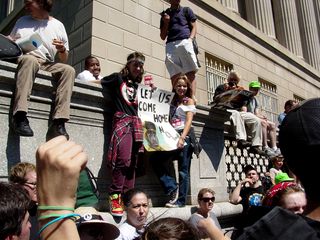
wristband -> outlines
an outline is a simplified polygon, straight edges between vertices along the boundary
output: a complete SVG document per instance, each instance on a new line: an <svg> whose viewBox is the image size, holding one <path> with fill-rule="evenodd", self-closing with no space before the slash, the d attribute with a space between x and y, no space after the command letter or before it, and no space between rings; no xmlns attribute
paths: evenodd
<svg viewBox="0 0 320 240"><path fill-rule="evenodd" d="M38 210L66 210L73 211L76 210L72 207L58 206L52 206L40 205L36 208L38 208Z"/></svg>
<svg viewBox="0 0 320 240"><path fill-rule="evenodd" d="M54 217L60 217L65 214L49 214L47 215L42 215L38 217L38 220L42 220Z"/></svg>
<svg viewBox="0 0 320 240"><path fill-rule="evenodd" d="M40 234L49 226L52 224L64 219L72 218L77 217L81 217L81 215L73 213L69 214L61 215L61 216L54 219L49 222L42 227L37 234L37 238L39 238Z"/></svg>

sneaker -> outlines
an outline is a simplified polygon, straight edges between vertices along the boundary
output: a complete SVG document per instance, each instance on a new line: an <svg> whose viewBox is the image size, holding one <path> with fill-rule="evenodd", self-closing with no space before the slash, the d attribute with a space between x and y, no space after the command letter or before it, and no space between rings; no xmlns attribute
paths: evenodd
<svg viewBox="0 0 320 240"><path fill-rule="evenodd" d="M170 198L170 199L166 205L169 204L175 204L178 199L179 191L179 187L178 187L169 194Z"/></svg>
<svg viewBox="0 0 320 240"><path fill-rule="evenodd" d="M279 148L275 149L277 150L274 150L275 155L277 156L281 155L281 152Z"/></svg>
<svg viewBox="0 0 320 240"><path fill-rule="evenodd" d="M273 157L276 156L275 151L269 147L265 147L264 150L265 155L269 157Z"/></svg>
<svg viewBox="0 0 320 240"><path fill-rule="evenodd" d="M123 209L122 205L121 194L113 194L109 196L109 200L110 212L112 216L122 217L123 215Z"/></svg>
<svg viewBox="0 0 320 240"><path fill-rule="evenodd" d="M261 150L259 146L252 146L251 148L250 146L249 152L253 153L254 154L258 154L264 156L265 154L265 152Z"/></svg>
<svg viewBox="0 0 320 240"><path fill-rule="evenodd" d="M175 203L166 203L166 205L164 205L168 208L178 208L185 207L185 205L181 204L176 201Z"/></svg>
<svg viewBox="0 0 320 240"><path fill-rule="evenodd" d="M29 124L29 122L27 118L24 114L20 115L21 114L16 114L13 118L12 126L15 133L20 136L28 137L32 137L34 134L34 133Z"/></svg>
<svg viewBox="0 0 320 240"><path fill-rule="evenodd" d="M55 137L62 135L66 137L69 141L69 136L65 128L65 125L64 120L60 119L57 119L53 121L53 122L50 126L47 132L46 137L46 141L48 141Z"/></svg>

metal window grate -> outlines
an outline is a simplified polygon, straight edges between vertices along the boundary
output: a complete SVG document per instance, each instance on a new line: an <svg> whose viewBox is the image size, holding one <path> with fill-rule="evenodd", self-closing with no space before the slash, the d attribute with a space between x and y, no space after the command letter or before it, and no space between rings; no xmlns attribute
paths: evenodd
<svg viewBox="0 0 320 240"><path fill-rule="evenodd" d="M262 113L271 121L275 123L277 123L278 113L279 115L278 108L278 104L277 89L276 85L273 84L261 79L259 79L261 86L260 94L258 96Z"/></svg>
<svg viewBox="0 0 320 240"><path fill-rule="evenodd" d="M213 100L214 93L217 86L223 83L227 77L228 73L232 70L232 65L212 56L208 54L207 53L205 58L206 68L206 76L207 84L208 100L208 104L210 104Z"/></svg>

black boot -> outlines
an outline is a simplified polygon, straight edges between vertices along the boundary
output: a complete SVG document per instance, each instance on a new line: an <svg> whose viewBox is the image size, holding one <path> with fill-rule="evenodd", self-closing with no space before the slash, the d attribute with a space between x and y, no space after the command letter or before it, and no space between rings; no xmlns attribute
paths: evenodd
<svg viewBox="0 0 320 240"><path fill-rule="evenodd" d="M243 139L239 140L238 139L237 146L237 147L242 148L246 148L251 146L251 143L246 141L247 140L241 140Z"/></svg>
<svg viewBox="0 0 320 240"><path fill-rule="evenodd" d="M261 150L259 146L252 146L251 148L250 146L249 152L254 154L258 154L262 156L266 156L265 155L264 151Z"/></svg>
<svg viewBox="0 0 320 240"><path fill-rule="evenodd" d="M50 126L47 132L46 137L46 141L48 141L55 137L62 135L66 137L69 141L69 136L67 132L66 133L65 125L66 119L55 119L51 125Z"/></svg>
<svg viewBox="0 0 320 240"><path fill-rule="evenodd" d="M18 111L13 117L12 126L15 133L20 136L31 137L35 134L34 133L29 124L29 122L26 116L26 112L20 111Z"/></svg>

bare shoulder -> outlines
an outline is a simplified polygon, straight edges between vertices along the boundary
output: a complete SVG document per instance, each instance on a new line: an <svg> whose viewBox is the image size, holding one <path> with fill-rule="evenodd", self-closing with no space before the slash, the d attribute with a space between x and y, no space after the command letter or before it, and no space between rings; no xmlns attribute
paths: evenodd
<svg viewBox="0 0 320 240"><path fill-rule="evenodd" d="M193 99L192 98L188 98L188 101L187 99L186 105L195 105L195 103Z"/></svg>

